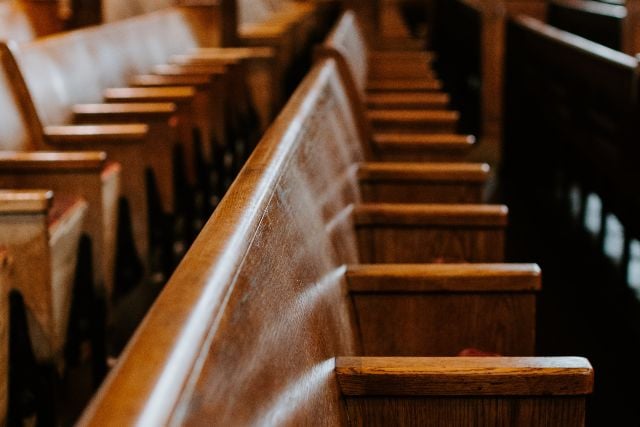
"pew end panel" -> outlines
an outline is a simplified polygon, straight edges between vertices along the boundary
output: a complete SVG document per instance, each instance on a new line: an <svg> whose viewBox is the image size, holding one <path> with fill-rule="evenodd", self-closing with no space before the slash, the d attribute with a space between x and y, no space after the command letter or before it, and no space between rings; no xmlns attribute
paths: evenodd
<svg viewBox="0 0 640 427"><path fill-rule="evenodd" d="M535 332L536 295L540 289L540 268L531 264L373 264L349 266L346 275L362 340L363 354L381 356L454 356L467 347L487 352L509 356L528 356L534 354Z"/></svg>
<svg viewBox="0 0 640 427"><path fill-rule="evenodd" d="M150 127L146 125L134 124L122 125L95 125L49 126L44 128L45 143L51 148L63 151L81 151L85 150L106 152L109 159L122 165L121 176L121 193L129 202L131 211L136 213L132 218L132 225L135 244L139 254L144 256L148 255L149 236L148 211L145 176L148 167L163 174L155 175L165 208L170 208L169 212L173 212L173 181L170 175L172 168L171 155L161 155L164 149L163 145L154 144L149 135ZM159 153L150 157L144 153L155 151Z"/></svg>
<svg viewBox="0 0 640 427"><path fill-rule="evenodd" d="M489 165L480 163L435 163L431 164L417 163L366 162L359 166L358 173L361 194L364 202L407 203L478 203L482 202L484 187L489 175Z"/></svg>
<svg viewBox="0 0 640 427"><path fill-rule="evenodd" d="M5 152L0 152L0 187L16 189L47 188L57 193L82 198L88 202L88 211L83 230L91 239L93 244L93 260L94 282L96 286L103 285L109 295L113 288L115 246L116 248L116 232L118 224L117 204L120 193L120 180L121 168L118 163L107 163L105 152Z"/></svg>
<svg viewBox="0 0 640 427"><path fill-rule="evenodd" d="M507 420L514 425L523 426L558 425L569 426L584 426L586 398L593 390L593 369L587 360L579 357L550 357L546 358L516 357L399 358L357 357L338 357L336 361L336 373L346 404L350 425L439 425L444 420L458 420L460 424L477 423L484 425L499 425Z"/></svg>
<svg viewBox="0 0 640 427"><path fill-rule="evenodd" d="M508 210L505 206L495 205L391 204L379 203L377 204L363 204L355 208L353 216L358 240L360 262L369 263L498 262L502 262L504 257L504 237Z"/></svg>
<svg viewBox="0 0 640 427"><path fill-rule="evenodd" d="M1 190L0 195L0 242L13 253L20 254L14 265L12 274L13 286L22 293L27 309L29 331L36 358L44 362L60 362L64 345L76 266L78 245L87 209L87 203L81 199L59 195L53 200L53 192L46 190Z"/></svg>

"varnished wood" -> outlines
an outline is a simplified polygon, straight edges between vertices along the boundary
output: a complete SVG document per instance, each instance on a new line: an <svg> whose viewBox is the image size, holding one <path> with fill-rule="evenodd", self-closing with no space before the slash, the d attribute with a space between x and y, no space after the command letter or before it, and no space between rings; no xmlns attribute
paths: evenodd
<svg viewBox="0 0 640 427"><path fill-rule="evenodd" d="M381 93L371 93L367 94L366 101L368 108L375 108L411 109L423 109L446 108L450 102L450 98L448 94L440 92L425 93L413 92L383 92Z"/></svg>
<svg viewBox="0 0 640 427"><path fill-rule="evenodd" d="M348 396L367 395L426 395L468 395L477 396L498 394L527 396L580 395L590 394L593 387L593 369L586 359L578 357L569 358L493 357L422 358L342 357L336 359L336 371L342 392Z"/></svg>
<svg viewBox="0 0 640 427"><path fill-rule="evenodd" d="M13 253L21 254L14 266L12 279L14 287L22 292L27 309L30 335L36 356L40 361L60 363L66 335L66 329L76 262L78 244L83 222L87 212L87 203L81 199L58 197L51 206L53 193L49 191L11 191L3 190L0 194L2 199L3 211L0 217L0 243ZM57 212L54 218L47 217L50 212Z"/></svg>
<svg viewBox="0 0 640 427"><path fill-rule="evenodd" d="M148 130L148 126L141 124L126 124L122 125L99 125L67 126L47 126L44 130L47 140L53 144L62 144L75 142L80 143L100 142L117 144L129 141L142 140L146 137Z"/></svg>
<svg viewBox="0 0 640 427"><path fill-rule="evenodd" d="M53 196L53 192L48 190L33 190L29 191L11 190L0 190L0 212L5 213L5 214L22 212L29 213L44 213L48 211L51 206Z"/></svg>
<svg viewBox="0 0 640 427"><path fill-rule="evenodd" d="M105 167L106 155L104 152L46 152L42 151L36 152L18 152L2 151L0 154L0 169L17 171L22 170L57 169L68 169L72 170L83 169L88 169L101 171Z"/></svg>

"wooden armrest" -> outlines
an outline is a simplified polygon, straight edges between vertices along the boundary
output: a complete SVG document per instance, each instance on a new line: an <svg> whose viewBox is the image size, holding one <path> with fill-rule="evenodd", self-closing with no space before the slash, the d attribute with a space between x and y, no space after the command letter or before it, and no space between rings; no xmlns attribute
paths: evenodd
<svg viewBox="0 0 640 427"><path fill-rule="evenodd" d="M182 64L163 64L155 66L154 65L153 72L159 75L187 75L191 76L196 75L213 77L227 74L227 68L223 65L206 65L196 64L190 65Z"/></svg>
<svg viewBox="0 0 640 427"><path fill-rule="evenodd" d="M576 357L380 357L337 357L335 363L335 370L342 393L347 396L487 396L497 395L518 396L565 396L586 395L593 391L593 369L586 358Z"/></svg>
<svg viewBox="0 0 640 427"><path fill-rule="evenodd" d="M541 290L541 270L536 264L359 264L348 266L346 274L350 293L389 293L464 292L536 292Z"/></svg>
<svg viewBox="0 0 640 427"><path fill-rule="evenodd" d="M436 92L432 93L426 92L383 92L367 94L366 99L367 105L374 107L386 109L395 108L400 108L404 109L420 107L421 108L446 108L450 102L450 96L446 93Z"/></svg>
<svg viewBox="0 0 640 427"><path fill-rule="evenodd" d="M359 165L358 174L359 181L379 181L383 180L388 181L417 181L462 182L486 182L489 176L490 168L488 164L484 163L420 163L398 162L367 162Z"/></svg>
<svg viewBox="0 0 640 427"><path fill-rule="evenodd" d="M459 120L459 112L451 110L394 110L369 110L367 114L370 120L374 122L430 122L455 122Z"/></svg>
<svg viewBox="0 0 640 427"><path fill-rule="evenodd" d="M240 59L270 59L275 57L276 53L274 49L270 47L206 47L204 48L194 48L189 51L189 54L201 58L205 58L209 56L219 56L223 55L229 57L234 57Z"/></svg>
<svg viewBox="0 0 640 427"><path fill-rule="evenodd" d="M53 192L49 190L0 190L0 214L27 213L46 213L51 206L53 197Z"/></svg>
<svg viewBox="0 0 640 427"><path fill-rule="evenodd" d="M107 102L138 102L157 103L172 102L179 103L192 101L196 93L194 87L180 86L173 87L151 87L119 88L108 88L103 91L103 96Z"/></svg>
<svg viewBox="0 0 640 427"><path fill-rule="evenodd" d="M409 134L387 133L377 133L374 137L374 143L384 150L399 150L414 151L428 149L467 150L476 143L476 138L471 135L447 134L429 134L425 133Z"/></svg>
<svg viewBox="0 0 640 427"><path fill-rule="evenodd" d="M72 107L72 111L76 119L86 122L92 119L99 120L109 119L112 120L122 120L125 118L137 117L140 121L151 120L166 120L176 113L177 107L174 103L168 102L134 102L130 103L110 103L88 104L77 104Z"/></svg>
<svg viewBox="0 0 640 427"><path fill-rule="evenodd" d="M374 63L377 61L408 61L431 62L435 60L436 56L435 52L426 52L404 51L373 51L368 54L370 62Z"/></svg>
<svg viewBox="0 0 640 427"><path fill-rule="evenodd" d="M393 79L391 80L370 80L367 84L367 90L374 91L408 91L412 90L421 91L438 91L443 89L442 81L435 79L414 80L406 79Z"/></svg>
<svg viewBox="0 0 640 427"><path fill-rule="evenodd" d="M46 170L56 172L62 170L95 170L100 171L104 168L106 161L106 153L101 151L63 152L46 152L42 151L32 152L20 152L0 151L0 172L10 171L30 172Z"/></svg>
<svg viewBox="0 0 640 427"><path fill-rule="evenodd" d="M207 87L212 83L212 79L207 76L201 75L168 75L146 74L132 76L128 82L129 85L135 87L152 87L175 86L192 86L202 90Z"/></svg>
<svg viewBox="0 0 640 427"><path fill-rule="evenodd" d="M171 56L168 61L170 64L185 65L222 65L224 66L241 64L242 59L234 56L226 55L208 55L204 56L187 54L177 54Z"/></svg>
<svg viewBox="0 0 640 427"><path fill-rule="evenodd" d="M47 126L44 130L45 137L48 143L64 145L72 143L107 143L118 144L144 141L148 135L149 127L143 124L123 124L121 125L84 125L62 126Z"/></svg>
<svg viewBox="0 0 640 427"><path fill-rule="evenodd" d="M375 204L360 204L354 210L354 219L357 225L448 225L490 227L503 227L507 225L508 209L505 205L492 205L418 204L394 204L379 203Z"/></svg>

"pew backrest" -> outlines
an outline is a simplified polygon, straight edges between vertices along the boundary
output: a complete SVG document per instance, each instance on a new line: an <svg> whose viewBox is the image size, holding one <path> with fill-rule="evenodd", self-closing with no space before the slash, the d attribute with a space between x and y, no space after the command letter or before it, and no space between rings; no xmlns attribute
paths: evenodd
<svg viewBox="0 0 640 427"><path fill-rule="evenodd" d="M251 158L179 266L97 398L85 416L85 422L101 419L117 424L133 420L156 425L169 422L186 425L208 422L246 424L256 423L293 424L316 418L333 425L343 424L339 390L334 378L332 357L340 354L355 355L359 346L352 329L343 264L357 262L356 243L349 216L350 204L357 200L351 161L344 154L344 140L355 132L333 100L340 91L334 85L335 64L329 62L313 69L255 150ZM160 377L170 387L158 387ZM320 132L323 126L330 126L330 132ZM190 283L188 291L181 285Z"/></svg>
<svg viewBox="0 0 640 427"><path fill-rule="evenodd" d="M155 65L167 63L172 55L184 53L190 49L215 43L214 32L205 31L204 19L209 15L201 10L186 7L168 9L117 22L43 38L14 47L14 55L36 106L40 119L45 126L70 122L73 115L72 108L74 104L102 102L104 88L127 86L128 78L136 74L149 73Z"/></svg>
<svg viewBox="0 0 640 427"><path fill-rule="evenodd" d="M549 0L547 10L547 22L553 26L578 35L616 50L622 50L623 24L627 14L625 6L609 4L593 0Z"/></svg>
<svg viewBox="0 0 640 427"><path fill-rule="evenodd" d="M23 86L15 86L16 80L20 80L18 70L11 54L6 45L0 43L0 111L3 111L0 115L0 150L17 151L30 151L36 148L37 140L31 132L32 123L39 127L37 123L32 122L35 118L35 111ZM26 112L31 111L31 115Z"/></svg>
<svg viewBox="0 0 640 427"><path fill-rule="evenodd" d="M532 18L521 17L508 24L507 66L508 77L506 112L507 116L505 132L508 157L521 158L529 156L526 165L539 160L552 168L563 167L571 180L578 180L586 193L594 192L602 198L608 212L614 212L624 224L632 227L637 222L634 207L636 197L632 182L637 168L634 164L638 152L634 138L637 134L638 100L638 63L635 58L580 37L545 24ZM522 150L513 145L517 138Z"/></svg>

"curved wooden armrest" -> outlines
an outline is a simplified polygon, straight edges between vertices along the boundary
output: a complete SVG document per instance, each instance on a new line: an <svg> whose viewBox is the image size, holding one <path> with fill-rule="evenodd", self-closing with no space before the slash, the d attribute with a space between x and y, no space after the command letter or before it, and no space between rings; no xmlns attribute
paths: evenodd
<svg viewBox="0 0 640 427"><path fill-rule="evenodd" d="M53 192L49 190L0 190L0 214L25 213L46 213L51 206L53 198Z"/></svg>
<svg viewBox="0 0 640 427"><path fill-rule="evenodd" d="M121 121L126 118L127 119L135 118L140 121L153 120L166 120L176 113L177 109L176 104L169 102L133 102L117 103L82 104L73 105L72 110L74 116L77 121L88 122L92 120L106 120Z"/></svg>
<svg viewBox="0 0 640 427"><path fill-rule="evenodd" d="M102 143L119 144L136 143L143 142L147 137L149 130L149 126L142 124L123 124L119 125L80 125L58 126L45 126L44 133L47 143L63 146L71 144L77 144L82 145Z"/></svg>
<svg viewBox="0 0 640 427"><path fill-rule="evenodd" d="M143 103L160 103L173 102L178 103L191 102L195 96L196 92L193 87L183 86L175 86L171 87L160 87L108 88L103 91L103 97L108 102L121 102L126 103L130 102Z"/></svg>
<svg viewBox="0 0 640 427"><path fill-rule="evenodd" d="M508 209L505 205L488 205L424 204L392 204L378 203L376 204L362 204L355 207L354 212L354 220L357 225L429 225L495 227L503 227L507 225Z"/></svg>
<svg viewBox="0 0 640 427"><path fill-rule="evenodd" d="M541 290L541 269L535 264L474 264L360 264L348 266L346 274L350 293L386 293L465 292L536 292Z"/></svg>
<svg viewBox="0 0 640 427"><path fill-rule="evenodd" d="M338 357L335 361L335 370L342 393L348 396L485 396L497 395L516 396L565 396L586 395L593 391L593 369L587 359L579 357Z"/></svg>
<svg viewBox="0 0 640 427"><path fill-rule="evenodd" d="M101 151L63 152L46 152L42 151L30 152L20 152L0 151L0 173L5 171L16 172L14 171L27 172L50 171L57 172L63 170L92 170L101 171L105 166L107 157L106 153Z"/></svg>
<svg viewBox="0 0 640 427"><path fill-rule="evenodd" d="M481 183L486 182L489 176L490 168L488 164L484 163L421 163L399 162L367 162L359 165L358 174L359 181L420 181L459 182L477 182Z"/></svg>
<svg viewBox="0 0 640 427"><path fill-rule="evenodd" d="M223 65L205 65L195 64L191 65L177 64L161 64L163 65L158 65L153 68L153 72L160 75L170 75L174 76L178 75L182 76L186 75L191 76L208 76L213 79L217 76L224 76L227 72L227 68Z"/></svg>
<svg viewBox="0 0 640 427"><path fill-rule="evenodd" d="M129 85L135 87L153 87L176 86L192 86L200 89L204 89L212 83L212 79L207 76L189 75L168 75L146 74L132 76L128 82Z"/></svg>

